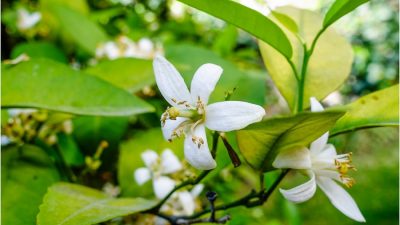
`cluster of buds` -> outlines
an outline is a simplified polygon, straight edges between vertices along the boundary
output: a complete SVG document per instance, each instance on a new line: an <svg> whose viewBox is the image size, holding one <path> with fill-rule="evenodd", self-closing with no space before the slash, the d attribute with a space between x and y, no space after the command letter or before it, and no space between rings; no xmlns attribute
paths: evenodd
<svg viewBox="0 0 400 225"><path fill-rule="evenodd" d="M7 123L4 125L2 125L2 135L8 138L10 142L14 142L18 144L31 143L37 138L49 145L54 145L57 141L57 133L61 132L69 134L72 132L72 124L71 120L65 120L58 122L53 123L48 121L49 115L48 111L35 111L30 110L26 111L20 111L15 115L8 119Z"/></svg>

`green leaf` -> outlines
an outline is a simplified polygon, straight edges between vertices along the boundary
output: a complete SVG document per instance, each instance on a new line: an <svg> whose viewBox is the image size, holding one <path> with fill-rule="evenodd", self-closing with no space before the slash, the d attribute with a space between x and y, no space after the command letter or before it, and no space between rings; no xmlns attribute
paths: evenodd
<svg viewBox="0 0 400 225"><path fill-rule="evenodd" d="M141 167L146 167L141 157L141 153L149 149L153 150L160 153L167 148L171 149L182 161L183 157L183 141L179 139L175 140L171 143L164 139L160 128L155 128L144 131L135 133L131 139L122 143L120 149L118 168L118 178L122 193L123 196L135 197L138 196L147 196L149 197L154 196L152 186L152 182L148 182L144 184L146 186L139 186L134 179L133 175L135 170Z"/></svg>
<svg viewBox="0 0 400 225"><path fill-rule="evenodd" d="M122 198L118 199L109 197L104 193L94 189L79 185L67 183L59 183L50 187L44 198L44 202L40 207L40 211L37 218L38 225L74 225L78 224L83 225L89 225L104 222L114 218L136 213L146 210L154 206L157 202L139 198Z"/></svg>
<svg viewBox="0 0 400 225"><path fill-rule="evenodd" d="M356 101L343 107L348 111L342 118L338 120L331 133L332 134L337 134L358 129L371 127L382 126L399 126L399 116L398 112L399 106L399 85L394 85L394 86L378 91L372 93L362 97Z"/></svg>
<svg viewBox="0 0 400 225"><path fill-rule="evenodd" d="M325 28L329 26L336 21L347 14L352 11L359 6L369 1L370 0L336 0L329 9L325 16L323 23L323 27Z"/></svg>
<svg viewBox="0 0 400 225"><path fill-rule="evenodd" d="M282 150L307 146L331 128L335 123L345 112L331 111L325 111L327 112L316 113L306 112L298 114L294 116L273 118L251 125L244 129L237 132L237 138L239 147L242 154L246 160L253 168L265 171L272 170L272 163L277 154Z"/></svg>
<svg viewBox="0 0 400 225"><path fill-rule="evenodd" d="M288 39L282 30L271 20L260 13L233 1L229 0L180 0L181 2L198 9L234 25L246 31L267 43L283 55L288 58L292 57L292 48Z"/></svg>
<svg viewBox="0 0 400 225"><path fill-rule="evenodd" d="M122 88L131 92L135 92L141 90L144 86L154 84L154 75L152 65L152 61L148 60L132 58L123 58L110 61L103 61L96 65L88 68L84 71L89 74L94 75L118 87Z"/></svg>
<svg viewBox="0 0 400 225"><path fill-rule="evenodd" d="M92 76L88 76L65 65L46 59L35 59L27 62L23 62L9 69L3 69L2 80L2 107L26 107L41 108L76 114L89 115L116 116L124 116L153 111L153 107L140 99L120 89L113 86L106 82Z"/></svg>
<svg viewBox="0 0 400 225"><path fill-rule="evenodd" d="M84 15L66 6L62 5L54 4L52 9L56 15L60 22L63 30L66 31L79 46L86 51L94 56L96 48L99 44L108 40L108 38L106 34L97 24L93 22Z"/></svg>
<svg viewBox="0 0 400 225"><path fill-rule="evenodd" d="M303 109L309 107L309 97L315 97L320 100L341 86L350 74L353 58L353 54L351 46L346 39L339 35L333 29L328 29L321 36L316 45L314 52L310 58L305 80ZM269 74L285 99L291 109L296 109L297 105L298 92L297 87L297 81L290 65L285 58L267 44L260 42L260 47L263 59ZM307 44L310 47L312 41L320 29L321 19L319 15L310 11L297 9L289 7L278 9L278 11L290 16L298 23L299 33L302 38ZM293 56L291 59L294 63L299 74L303 59L303 50L302 43L289 31L285 29L293 47Z"/></svg>
<svg viewBox="0 0 400 225"><path fill-rule="evenodd" d="M59 62L63 63L67 63L68 61L64 53L57 47L53 44L49 42L26 42L18 45L14 48L13 49L11 53L11 58L15 58L24 53L28 55L31 58L45 58L52 59Z"/></svg>
<svg viewBox="0 0 400 225"><path fill-rule="evenodd" d="M83 155L77 145L75 141L71 136L64 133L58 133L57 136L58 144L64 159L68 165L77 166L83 165L84 163L84 159Z"/></svg>
<svg viewBox="0 0 400 225"><path fill-rule="evenodd" d="M36 216L39 211L39 207L46 192L48 187L60 179L59 175L48 155L41 149L35 146L28 145L24 145L20 147L14 146L3 148L1 152L1 174L2 186L1 190L2 198L2 219L1 217L2 224L24 225L31 224L36 224Z"/></svg>
<svg viewBox="0 0 400 225"><path fill-rule="evenodd" d="M293 21L293 19L286 15L282 13L280 13L276 11L271 11L272 14L285 28L294 33L297 34L299 29L295 21Z"/></svg>
<svg viewBox="0 0 400 225"><path fill-rule="evenodd" d="M185 44L169 46L166 49L166 56L177 68L182 75L188 85L189 86L195 72L202 64L209 63L217 64L223 68L223 73L214 90L210 97L210 102L224 101L226 91L231 91L235 88L237 89L233 94L231 100L247 101L256 104L263 105L266 88L265 82L260 82L259 76L253 76L247 72L245 73L238 69L236 65L222 58L211 51L203 48ZM247 88L251 86L251 91Z"/></svg>

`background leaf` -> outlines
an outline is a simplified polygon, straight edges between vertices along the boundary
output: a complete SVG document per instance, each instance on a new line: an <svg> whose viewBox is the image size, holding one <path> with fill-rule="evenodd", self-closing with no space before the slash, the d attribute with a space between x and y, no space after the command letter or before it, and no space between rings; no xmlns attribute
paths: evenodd
<svg viewBox="0 0 400 225"><path fill-rule="evenodd" d="M22 147L13 146L2 148L1 155L1 160L2 172L1 178L2 182L1 186L2 202L1 206L2 212L1 220L3 224L21 225L36 224L36 216L39 211L39 207L46 192L48 187L60 179L59 175L49 156L41 149L35 146L27 145L20 146Z"/></svg>
<svg viewBox="0 0 400 225"><path fill-rule="evenodd" d="M370 0L336 0L329 9L325 16L323 23L323 27L325 28L329 26L336 21L345 15L352 11L359 6L369 1Z"/></svg>
<svg viewBox="0 0 400 225"><path fill-rule="evenodd" d="M92 76L88 76L78 71L72 69L66 66L47 59L37 59L21 63L9 69L3 70L2 83L2 107L28 107L41 108L77 114L90 115L117 116L123 116L130 115L152 111L153 107L140 99L99 79Z"/></svg>
<svg viewBox="0 0 400 225"><path fill-rule="evenodd" d="M118 199L109 197L104 193L94 189L79 185L66 183L59 183L51 187L50 187L44 199L43 203L40 207L40 212L38 215L38 225L74 225L78 224L83 225L88 225L100 223L117 217L124 216L146 210L154 206L156 202L140 198L122 198Z"/></svg>
<svg viewBox="0 0 400 225"><path fill-rule="evenodd" d="M53 4L52 9L56 15L61 24L62 29L67 32L78 45L83 49L94 56L96 48L99 44L108 40L106 33L95 23L90 20L82 14L64 5Z"/></svg>
<svg viewBox="0 0 400 225"><path fill-rule="evenodd" d="M304 91L304 97L303 108L309 107L309 98L313 96L318 99L322 99L330 93L340 87L350 74L353 58L353 54L351 46L346 39L337 34L334 30L328 29L320 38L310 59L306 76ZM275 50L265 43L260 42L260 48L264 62L269 74L281 93L287 101L290 108L295 110L297 99L297 82L290 66L286 59ZM307 10L302 10L290 7L287 7L278 9L279 12L289 15L298 23L299 33L303 40L310 46L312 41L320 29L321 19L319 15ZM298 72L300 70L303 58L303 49L302 44L290 31L285 30L293 46L293 55L292 60L296 66Z"/></svg>
<svg viewBox="0 0 400 225"><path fill-rule="evenodd" d="M154 75L152 65L152 61L148 60L132 58L119 58L121 59L111 60L112 61L106 60L101 62L91 67L89 67L84 71L89 74L94 75L116 86L124 89L130 92L134 92L138 91L147 85L152 85L154 82Z"/></svg>
<svg viewBox="0 0 400 225"><path fill-rule="evenodd" d="M53 44L49 42L25 42L27 43L22 43L18 45L14 48L13 49L11 53L11 58L15 58L24 53L28 55L31 58L46 58L54 60L63 63L67 63L68 61L64 53L57 47Z"/></svg>
<svg viewBox="0 0 400 225"><path fill-rule="evenodd" d="M332 134L336 134L362 128L365 128L379 126L399 126L399 85L394 85L394 86L378 91L372 93L362 97L354 102L343 107L348 111L342 118L338 120L331 133Z"/></svg>
<svg viewBox="0 0 400 225"><path fill-rule="evenodd" d="M292 48L288 39L282 30L271 20L260 13L233 1L229 0L180 0L181 2L198 9L234 25L248 32L258 38L269 44L283 55L289 58L292 56Z"/></svg>
<svg viewBox="0 0 400 225"><path fill-rule="evenodd" d="M237 132L237 138L239 147L242 154L246 160L253 168L265 171L273 169L271 165L275 157L281 150L290 149L307 146L313 141L329 130L344 113L344 112L327 112L315 113L306 112L298 114L294 116L286 117L271 118L261 122L251 125L244 129Z"/></svg>

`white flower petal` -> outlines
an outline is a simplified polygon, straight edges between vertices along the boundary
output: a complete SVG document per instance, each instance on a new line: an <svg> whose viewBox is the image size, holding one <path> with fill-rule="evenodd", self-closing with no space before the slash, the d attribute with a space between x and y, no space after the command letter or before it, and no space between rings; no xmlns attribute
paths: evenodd
<svg viewBox="0 0 400 225"><path fill-rule="evenodd" d="M265 110L261 107L257 105L245 102L237 101L225 101L211 104L206 107L206 118L205 125L211 130L219 131L224 132L241 129L253 123L261 121L265 114Z"/></svg>
<svg viewBox="0 0 400 225"><path fill-rule="evenodd" d="M329 132L326 132L320 137L313 142L312 142L310 146L310 150L312 153L313 154L318 154L323 150L327 143L329 136Z"/></svg>
<svg viewBox="0 0 400 225"><path fill-rule="evenodd" d="M164 176L162 176L155 178L153 181L153 186L154 192L157 198L160 199L161 199L167 196L167 194L171 192L175 186L175 181L168 177Z"/></svg>
<svg viewBox="0 0 400 225"><path fill-rule="evenodd" d="M215 86L219 79L223 71L223 70L220 66L213 64L208 63L199 67L194 76L191 83L191 94L193 101L193 102L197 102L199 96L205 106L208 102L208 100L211 93L214 90Z"/></svg>
<svg viewBox="0 0 400 225"><path fill-rule="evenodd" d="M198 184L194 186L191 191L191 194L194 198L200 195L204 188L204 185L202 184Z"/></svg>
<svg viewBox="0 0 400 225"><path fill-rule="evenodd" d="M191 103L191 96L185 83L182 77L173 65L162 56L156 56L153 62L153 66L157 85L162 95L168 103L174 106L179 107L172 99L173 99L179 102L184 101Z"/></svg>
<svg viewBox="0 0 400 225"><path fill-rule="evenodd" d="M141 185L150 180L151 176L151 171L147 168L142 167L144 168L139 168L135 170L134 174L134 178L136 182L140 185Z"/></svg>
<svg viewBox="0 0 400 225"><path fill-rule="evenodd" d="M141 155L141 157L147 168L151 169L154 164L159 160L159 156L158 155L155 151L151 150L145 150Z"/></svg>
<svg viewBox="0 0 400 225"><path fill-rule="evenodd" d="M330 200L333 205L340 211L347 216L352 219L359 222L365 222L365 219L359 209L357 205L351 196L340 186L336 182L329 178L321 177L317 177L317 181L318 185L321 189L327 196Z"/></svg>
<svg viewBox="0 0 400 225"><path fill-rule="evenodd" d="M320 112L324 110L323 106L320 103L315 97L311 97L310 99L311 109L312 112Z"/></svg>
<svg viewBox="0 0 400 225"><path fill-rule="evenodd" d="M329 159L334 160L337 155L337 153L334 145L330 144L326 144L322 150L318 155L316 155L318 158L323 159Z"/></svg>
<svg viewBox="0 0 400 225"><path fill-rule="evenodd" d="M178 198L181 205L183 209L184 213L184 215L186 215L188 216L194 213L195 207L195 203L194 199L191 194L188 191L178 192Z"/></svg>
<svg viewBox="0 0 400 225"><path fill-rule="evenodd" d="M205 129L204 125L199 125L194 129L194 133L185 137L184 145L184 149L185 157L190 164L194 167L201 170L208 170L212 169L216 167L216 163L211 154L209 150L207 141L206 136ZM205 144L201 144L199 148L198 144L193 142L192 139L193 135L197 138L202 138Z"/></svg>
<svg viewBox="0 0 400 225"><path fill-rule="evenodd" d="M172 140L177 137L172 137L172 135L175 129L183 122L188 120L187 118L181 117L177 117L176 120L169 120L169 119L165 121L165 125L164 123L161 128L162 130L163 135L165 140L169 141L173 141Z"/></svg>
<svg viewBox="0 0 400 225"><path fill-rule="evenodd" d="M178 158L177 157L172 151L171 149L167 149L162 152L161 157L162 173L165 174L173 173L182 169L182 165Z"/></svg>
<svg viewBox="0 0 400 225"><path fill-rule="evenodd" d="M316 189L316 184L315 177L314 173L310 172L311 179L305 183L302 184L294 188L288 190L280 189L280 191L285 198L295 203L300 203L304 202L308 200L312 197L314 196Z"/></svg>
<svg viewBox="0 0 400 225"><path fill-rule="evenodd" d="M272 165L276 168L281 168L302 169L310 169L312 165L311 159L310 152L307 148L300 148L296 149L290 149L282 151L278 154L274 161Z"/></svg>

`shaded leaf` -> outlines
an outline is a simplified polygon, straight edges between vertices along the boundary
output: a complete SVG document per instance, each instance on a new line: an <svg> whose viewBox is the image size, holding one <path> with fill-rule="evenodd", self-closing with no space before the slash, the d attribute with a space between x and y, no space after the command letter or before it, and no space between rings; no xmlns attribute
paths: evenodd
<svg viewBox="0 0 400 225"><path fill-rule="evenodd" d="M140 99L120 89L113 86L106 82L92 76L88 76L78 71L72 69L66 66L47 59L37 59L21 63L12 68L3 70L2 83L2 107L28 107L41 108L76 114L89 115L118 116L123 116L130 115L152 111L153 107Z"/></svg>
<svg viewBox="0 0 400 225"><path fill-rule="evenodd" d="M234 25L246 31L267 43L283 55L288 58L292 57L292 48L290 43L284 32L271 20L258 12L233 1L229 0L180 0L181 2L198 9Z"/></svg>
<svg viewBox="0 0 400 225"><path fill-rule="evenodd" d="M80 185L65 183L59 183L50 187L44 198L43 204L40 206L40 210L37 221L39 225L74 225L78 224L83 225L88 225L100 223L114 218L124 216L146 210L154 206L156 202L140 198L120 198L118 199L109 197L104 193L100 191Z"/></svg>
<svg viewBox="0 0 400 225"><path fill-rule="evenodd" d="M72 136L68 135L64 133L58 133L57 135L57 139L59 147L65 161L68 165L77 166L81 166L84 162L84 157Z"/></svg>
<svg viewBox="0 0 400 225"><path fill-rule="evenodd" d="M342 118L338 120L331 133L332 134L336 134L344 132L351 131L357 129L380 126L399 126L399 116L398 112L399 106L399 85L394 85L394 86L378 91L372 93L362 97L356 101L343 107L348 111Z"/></svg>
<svg viewBox="0 0 400 225"><path fill-rule="evenodd" d="M24 53L28 55L31 58L48 58L62 63L66 63L68 62L66 57L64 53L57 47L53 44L49 42L26 42L18 45L14 48L13 49L11 53L11 58L15 58Z"/></svg>
<svg viewBox="0 0 400 225"><path fill-rule="evenodd" d="M370 0L336 0L329 9L325 16L323 23L323 27L327 27L339 19L355 9L359 6L369 1Z"/></svg>
<svg viewBox="0 0 400 225"><path fill-rule="evenodd" d="M246 160L253 168L265 171L272 170L272 163L277 154L282 150L306 146L319 137L324 133L334 126L335 123L345 112L325 111L327 112L315 113L306 112L298 114L294 116L273 118L251 125L244 129L237 131L237 138L239 147L242 154Z"/></svg>
<svg viewBox="0 0 400 225"><path fill-rule="evenodd" d="M28 145L24 145L20 147L14 146L3 148L1 152L1 164L2 168L1 173L2 186L1 190L2 198L2 205L1 203L2 215L1 220L3 224L23 225L32 224L36 224L36 216L39 211L39 207L46 192L48 187L54 183L60 180L59 175L49 156L41 149L35 146Z"/></svg>
<svg viewBox="0 0 400 225"><path fill-rule="evenodd" d="M62 29L67 32L78 45L83 49L89 53L95 54L96 48L99 44L108 40L108 38L106 34L99 26L84 15L66 6L63 5L53 4L52 9L56 15L61 24Z"/></svg>
<svg viewBox="0 0 400 225"><path fill-rule="evenodd" d="M328 29L322 35L316 45L314 52L310 58L305 80L303 104L303 108L309 107L309 97L315 97L320 100L341 86L350 74L353 57L353 54L351 46L346 39L339 35L333 29ZM289 64L285 58L267 44L260 42L260 47L263 59L269 74L280 91L288 103L291 109L296 109L298 94L296 78ZM299 34L309 47L320 28L321 19L319 15L310 11L297 9L289 7L278 9L278 11L291 16L298 24ZM296 66L296 70L300 73L303 57L303 49L302 44L290 31L285 30L293 46L293 55L292 60Z"/></svg>
<svg viewBox="0 0 400 225"><path fill-rule="evenodd" d="M154 83L154 75L152 65L152 61L148 60L132 58L121 58L114 60L108 61L103 61L96 65L89 67L84 71L89 74L94 75L116 86L124 89L130 92L134 92L138 91L147 85L150 85Z"/></svg>

